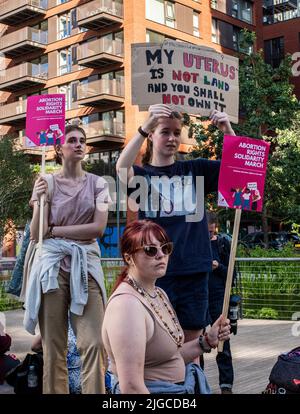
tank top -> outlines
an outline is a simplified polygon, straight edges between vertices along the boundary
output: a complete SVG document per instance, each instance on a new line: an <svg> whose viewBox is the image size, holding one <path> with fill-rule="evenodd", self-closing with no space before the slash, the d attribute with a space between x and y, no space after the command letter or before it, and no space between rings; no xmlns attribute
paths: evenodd
<svg viewBox="0 0 300 414"><path fill-rule="evenodd" d="M134 296L141 302L145 309L145 311L149 313L154 323L154 331L152 337L147 341L146 345L144 375L144 379L153 381L157 380L168 381L174 383L182 382L185 378L185 363L177 345L170 335L167 330L154 312L146 299L125 282L123 282L117 289L110 298L108 303L106 312L109 312L109 303L117 296L125 294L129 294ZM103 338L106 350L109 356L111 364L111 372L117 377L116 365L110 345L109 341ZM170 306L171 305L164 291L160 289L164 295Z"/></svg>

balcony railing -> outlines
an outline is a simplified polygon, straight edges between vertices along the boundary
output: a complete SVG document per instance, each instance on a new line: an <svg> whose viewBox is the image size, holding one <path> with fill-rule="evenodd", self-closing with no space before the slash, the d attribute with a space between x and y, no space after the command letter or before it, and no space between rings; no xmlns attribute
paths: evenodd
<svg viewBox="0 0 300 414"><path fill-rule="evenodd" d="M22 100L24 101L20 101L14 102L0 106L0 124L6 124L8 125L16 123L21 120L24 120L26 116L27 102L27 100Z"/></svg>
<svg viewBox="0 0 300 414"><path fill-rule="evenodd" d="M86 125L82 125L82 127L85 131L87 136L87 143L94 144L98 142L109 141L117 143L123 143L125 136L125 124L120 122L116 122L112 120L105 120L101 121L93 122Z"/></svg>
<svg viewBox="0 0 300 414"><path fill-rule="evenodd" d="M37 17L41 15L45 15L48 5L48 0L0 0L0 23L11 25L17 25L23 21Z"/></svg>
<svg viewBox="0 0 300 414"><path fill-rule="evenodd" d="M122 103L124 100L124 80L119 80L115 79L111 80L105 79L101 79L95 81L78 85L77 90L77 100L79 104L94 105L104 105L108 103Z"/></svg>
<svg viewBox="0 0 300 414"><path fill-rule="evenodd" d="M93 0L77 8L77 19L78 25L90 29L98 30L101 28L114 24L123 22L123 3L119 1L115 0Z"/></svg>
<svg viewBox="0 0 300 414"><path fill-rule="evenodd" d="M22 63L22 64L0 71L0 90L16 91L34 85L41 84L45 84L47 79L48 75L47 65L43 64Z"/></svg>
<svg viewBox="0 0 300 414"><path fill-rule="evenodd" d="M286 11L292 9L297 9L298 4L298 0L265 0L264 5L267 8L273 8L273 6L276 11Z"/></svg>
<svg viewBox="0 0 300 414"><path fill-rule="evenodd" d="M78 64L90 67L101 67L116 63L123 63L123 56L124 44L122 40L111 40L106 37L102 37L102 38L87 42L80 45L77 50Z"/></svg>
<svg viewBox="0 0 300 414"><path fill-rule="evenodd" d="M24 27L24 28L8 34L0 38L0 51L5 54L12 57L23 55L25 55L39 49L41 51L45 50L48 38L48 31L43 31L29 27Z"/></svg>

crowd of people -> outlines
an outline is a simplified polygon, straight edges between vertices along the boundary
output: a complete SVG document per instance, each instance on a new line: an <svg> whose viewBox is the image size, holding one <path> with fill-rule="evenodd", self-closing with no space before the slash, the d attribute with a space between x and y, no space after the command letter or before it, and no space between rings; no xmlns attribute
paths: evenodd
<svg viewBox="0 0 300 414"><path fill-rule="evenodd" d="M23 290L25 301L24 327L33 335L38 324L40 333L40 346L43 352L43 394L69 394L68 343L76 353L80 377L79 392L87 394L100 394L105 392L105 375L109 366L112 393L211 393L203 369L203 355L218 346L219 341L225 341L224 351L217 354L221 392L232 392L233 378L232 360L229 346L230 328L229 320L221 315L229 255L219 251L216 232L216 220L207 219L204 196L217 190L220 162L207 159L177 160L183 125L183 116L168 105L158 104L150 107L148 117L120 154L116 167L119 177L128 187L128 198L134 197L134 178L142 178L148 186L143 200L139 197L139 219L127 224L121 239L121 253L125 265L107 302L99 245L95 240L105 232L111 200L108 184L103 178L85 171L81 165L87 148L85 131L77 125L66 126L64 144L55 145L57 160L62 166L60 172L39 176L35 183L30 203L33 209L30 231L31 240L37 242L39 234L39 219L41 203L44 198L43 239L42 255L34 246L34 256L29 265L25 256L26 273L23 278ZM226 113L214 110L210 117L211 123L228 135L235 135ZM134 164L146 140L146 150L141 165ZM198 188L197 177L203 177L203 187ZM198 198L198 190L204 195Z"/></svg>

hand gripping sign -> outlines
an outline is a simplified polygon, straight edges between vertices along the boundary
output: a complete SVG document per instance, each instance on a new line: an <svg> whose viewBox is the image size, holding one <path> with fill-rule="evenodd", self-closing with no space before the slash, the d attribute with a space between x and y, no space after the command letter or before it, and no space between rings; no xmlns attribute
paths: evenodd
<svg viewBox="0 0 300 414"><path fill-rule="evenodd" d="M30 143L29 147L36 146L42 146L42 155L41 174L45 174L45 154L46 146L63 144L65 139L65 94L50 94L46 95L38 95L27 97L26 130L26 140ZM45 200L45 195L43 193L40 203L39 239L39 254L41 254L43 234L44 198Z"/></svg>
<svg viewBox="0 0 300 414"><path fill-rule="evenodd" d="M262 212L265 180L269 150L270 144L262 140L247 138L249 137L231 136L224 136L223 149L218 188L218 206L227 207L236 209L231 249L227 275L226 285L222 313L224 318L227 318L229 304L237 245L241 214L242 210ZM223 342L220 342L218 349L220 353L223 349Z"/></svg>

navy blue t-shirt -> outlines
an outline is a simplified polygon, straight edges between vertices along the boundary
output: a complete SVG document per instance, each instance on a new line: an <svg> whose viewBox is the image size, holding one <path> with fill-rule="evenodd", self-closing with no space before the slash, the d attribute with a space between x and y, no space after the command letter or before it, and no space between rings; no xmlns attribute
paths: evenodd
<svg viewBox="0 0 300 414"><path fill-rule="evenodd" d="M135 198L139 205L139 219L150 219L163 227L174 244L174 250L170 258L166 275L181 275L212 271L212 259L210 242L204 204L204 196L218 190L218 181L220 166L220 161L215 161L198 158L194 160L176 161L173 165L158 167L147 165L143 167L133 165L135 179L139 176L144 177L148 184L147 192L144 198L145 207L142 207L141 197L137 197L139 184L128 190L129 194ZM201 200L203 215L201 221L196 215L196 200L202 192ZM191 222L186 221L187 216L193 217ZM195 177L203 177L204 181L197 179Z"/></svg>

